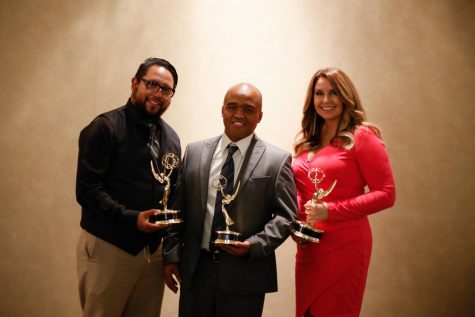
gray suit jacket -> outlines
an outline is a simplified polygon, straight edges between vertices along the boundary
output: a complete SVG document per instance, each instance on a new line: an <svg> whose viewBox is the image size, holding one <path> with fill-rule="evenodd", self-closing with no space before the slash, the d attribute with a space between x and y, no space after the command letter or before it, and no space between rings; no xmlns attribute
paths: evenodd
<svg viewBox="0 0 475 317"><path fill-rule="evenodd" d="M248 256L234 256L221 251L219 261L219 278L221 291L233 294L247 294L272 292L277 291L277 274L274 250L289 236L291 223L296 219L297 208L295 183L291 169L291 155L265 142L254 136L245 157L236 183L240 181L240 188L235 200L226 208L235 223L230 229L241 233L244 239L250 242L251 248ZM205 217L211 160L220 136L207 140L189 144L186 150L180 172L176 194L174 208L182 210L184 224L170 229L163 245L164 263L180 263L182 278L181 288L186 290L192 288L192 280L200 255L204 221Z"/></svg>

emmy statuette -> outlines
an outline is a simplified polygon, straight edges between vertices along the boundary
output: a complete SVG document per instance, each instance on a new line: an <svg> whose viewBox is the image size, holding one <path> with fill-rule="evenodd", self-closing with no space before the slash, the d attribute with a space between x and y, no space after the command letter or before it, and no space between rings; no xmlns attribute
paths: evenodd
<svg viewBox="0 0 475 317"><path fill-rule="evenodd" d="M223 193L227 183L227 179L221 175L217 175L212 179L211 183L213 187L221 192L223 199L221 205L221 209L223 216L225 220L226 226L225 230L218 230L213 233L215 238L212 242L216 245L230 245L235 244L240 241L241 234L237 232L229 230L229 227L233 225L234 221L230 217L226 209L226 205L229 205L234 199L239 191L239 187L240 183L237 184L235 192L232 195Z"/></svg>
<svg viewBox="0 0 475 317"><path fill-rule="evenodd" d="M162 173L153 161L150 162L153 175L156 180L161 184L165 184L164 193L162 198L159 203L163 206L163 210L158 210L154 215L149 218L149 222L157 224L174 224L181 223L182 219L179 218L180 212L179 210L172 210L167 208L170 191L170 176L175 168L179 166L179 159L177 155L173 153L166 153L162 158L161 162L164 169Z"/></svg>
<svg viewBox="0 0 475 317"><path fill-rule="evenodd" d="M313 226L313 224L308 222L301 221L297 221L292 224L292 228L291 230L294 235L307 241L315 243L319 243L324 233L324 231ZM325 175L321 169L317 168L311 168L308 173L308 177L315 186L315 191L313 195L311 200L312 204L317 204L322 203L322 199L330 194L334 188L338 180L334 180L331 186L326 190L319 188L319 185L325 177Z"/></svg>

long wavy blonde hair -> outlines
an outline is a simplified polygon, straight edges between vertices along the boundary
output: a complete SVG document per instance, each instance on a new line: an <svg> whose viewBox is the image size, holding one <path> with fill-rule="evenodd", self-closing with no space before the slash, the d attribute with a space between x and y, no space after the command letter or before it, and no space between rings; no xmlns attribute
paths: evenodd
<svg viewBox="0 0 475 317"><path fill-rule="evenodd" d="M296 156L305 150L309 150L317 148L321 145L321 131L324 123L324 119L316 113L314 105L314 88L316 83L320 77L324 77L328 79L342 102L343 110L336 134L331 141L340 140L341 147L348 151L354 147L354 132L357 126L361 125L371 127L379 137L381 137L379 128L375 125L366 121L366 115L355 87L347 75L338 68L331 67L318 70L312 77L308 86L306 98L303 109L303 117L301 123L302 130L297 134L297 139L294 145L294 151Z"/></svg>

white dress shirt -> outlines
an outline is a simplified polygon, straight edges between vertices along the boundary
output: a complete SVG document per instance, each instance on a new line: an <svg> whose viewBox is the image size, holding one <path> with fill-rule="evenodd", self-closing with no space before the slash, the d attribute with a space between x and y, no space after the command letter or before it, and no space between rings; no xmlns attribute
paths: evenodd
<svg viewBox="0 0 475 317"><path fill-rule="evenodd" d="M233 142L224 132L217 145L212 158L208 184L207 206L204 224L204 227L201 245L203 249L209 250L209 243L211 235L211 231L217 195L217 190L212 186L211 182L214 177L220 174L228 154L228 145L232 143L236 145L239 149L233 154L234 166L234 185L235 185L245 156L254 134L252 134L247 137L236 142Z"/></svg>

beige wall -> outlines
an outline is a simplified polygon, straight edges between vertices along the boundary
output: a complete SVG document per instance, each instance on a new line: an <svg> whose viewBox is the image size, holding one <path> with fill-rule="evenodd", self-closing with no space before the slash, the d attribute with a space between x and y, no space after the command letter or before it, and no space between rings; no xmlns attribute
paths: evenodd
<svg viewBox="0 0 475 317"><path fill-rule="evenodd" d="M74 196L78 132L97 114L124 104L130 92L130 79L140 62L147 56L165 57L175 63L180 76L177 94L165 118L180 134L183 144L221 133L220 107L226 87L240 81L250 81L262 90L264 97L264 117L256 132L262 138L290 151L300 120L300 114L308 80L317 68L330 65L340 67L348 73L358 88L370 119L382 127L396 178L398 194L396 207L371 217L374 235L374 248L362 316L473 316L475 286L475 194L474 168L475 150L474 88L475 80L475 7L473 1L349 1L195 1L18 0L0 2L0 143L2 152L0 162L0 236L1 240L0 281L0 316L80 316L76 291L75 248L80 210ZM295 246L289 240L278 251L280 292L267 296L264 316L292 316L294 308L293 274ZM167 292L162 316L176 316L177 296Z"/></svg>

